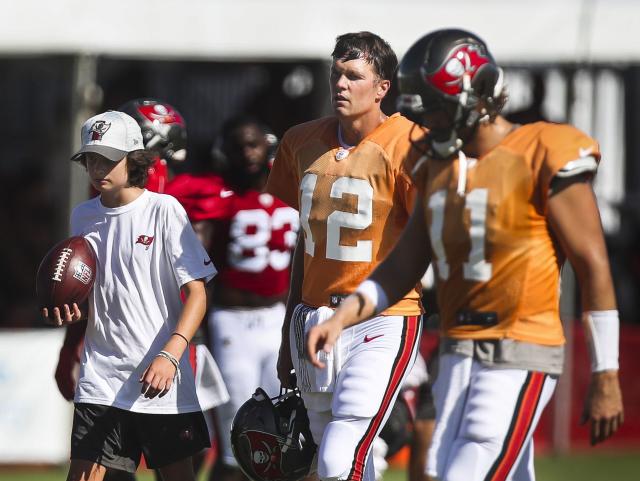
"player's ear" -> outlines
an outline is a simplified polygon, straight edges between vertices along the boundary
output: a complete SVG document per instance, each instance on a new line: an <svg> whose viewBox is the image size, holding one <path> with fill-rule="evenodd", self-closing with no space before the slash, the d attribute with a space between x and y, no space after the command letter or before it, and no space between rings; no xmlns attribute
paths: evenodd
<svg viewBox="0 0 640 481"><path fill-rule="evenodd" d="M388 80L383 79L379 79L377 83L376 100L376 101L380 102L385 97L389 90L392 83Z"/></svg>

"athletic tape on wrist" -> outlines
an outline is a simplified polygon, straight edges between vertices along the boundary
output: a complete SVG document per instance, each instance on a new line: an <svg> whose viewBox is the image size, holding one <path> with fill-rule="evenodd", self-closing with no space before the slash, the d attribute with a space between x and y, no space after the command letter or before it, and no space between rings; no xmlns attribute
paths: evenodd
<svg viewBox="0 0 640 481"><path fill-rule="evenodd" d="M589 327L590 332L587 337L590 349L591 361L591 368L592 372L598 372L608 370L619 370L619 316L617 310L607 310L605 311L588 311L583 313L584 318Z"/></svg>
<svg viewBox="0 0 640 481"><path fill-rule="evenodd" d="M375 314L379 313L385 310L388 306L388 299L386 293L378 283L372 280L364 280L357 288L355 291L362 294L371 300L375 307Z"/></svg>

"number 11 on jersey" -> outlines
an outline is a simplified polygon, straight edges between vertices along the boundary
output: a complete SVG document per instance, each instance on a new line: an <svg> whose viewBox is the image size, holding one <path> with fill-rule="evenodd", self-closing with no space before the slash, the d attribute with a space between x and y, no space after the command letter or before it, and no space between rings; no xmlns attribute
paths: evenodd
<svg viewBox="0 0 640 481"><path fill-rule="evenodd" d="M485 260L486 223L488 196L488 189L474 189L465 196L465 209L470 210L470 221L469 234L471 245L468 261L463 264L463 276L465 280L488 282L492 275L492 265ZM443 280L447 280L449 276L449 265L446 258L446 254L442 237L445 219L444 215L446 202L447 190L438 190L429 197L428 206L432 213L432 219L430 229L430 237L437 268L438 276Z"/></svg>

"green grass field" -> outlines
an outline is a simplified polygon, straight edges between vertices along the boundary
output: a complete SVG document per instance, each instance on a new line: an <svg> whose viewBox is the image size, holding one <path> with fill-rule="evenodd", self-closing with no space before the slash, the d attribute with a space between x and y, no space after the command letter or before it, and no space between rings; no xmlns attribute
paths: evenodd
<svg viewBox="0 0 640 481"><path fill-rule="evenodd" d="M582 454L563 457L538 457L536 463L537 481L640 481L640 452L623 452L625 453L587 454ZM66 477L66 468L29 470L25 469L14 469L10 470L0 467L0 481L64 481ZM406 481L406 473L401 470L390 470L385 474L384 481ZM138 476L138 481L150 481L154 479L152 473L148 471L141 471ZM206 477L203 473L199 481L205 481Z"/></svg>

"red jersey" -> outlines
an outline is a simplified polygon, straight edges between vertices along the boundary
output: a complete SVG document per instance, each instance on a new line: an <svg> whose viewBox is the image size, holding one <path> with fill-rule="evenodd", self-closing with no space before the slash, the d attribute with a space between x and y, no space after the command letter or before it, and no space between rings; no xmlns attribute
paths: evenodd
<svg viewBox="0 0 640 481"><path fill-rule="evenodd" d="M181 202L192 221L212 220L215 224L213 243L210 254L219 272L217 278L220 283L231 288L248 291L266 297L282 295L288 291L291 255L295 244L299 222L297 212L272 195L254 190L235 190L219 176L210 174L198 176L184 175L176 177L166 191Z"/></svg>
<svg viewBox="0 0 640 481"><path fill-rule="evenodd" d="M208 173L206 174L182 174L178 175L167 185L165 193L174 196L182 204L191 222L197 222L205 220L217 219L224 217L228 204L221 198L220 194L224 186L224 181L220 176Z"/></svg>

